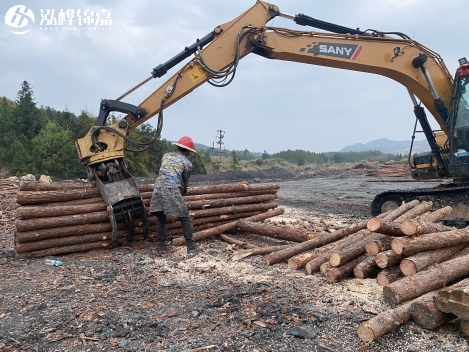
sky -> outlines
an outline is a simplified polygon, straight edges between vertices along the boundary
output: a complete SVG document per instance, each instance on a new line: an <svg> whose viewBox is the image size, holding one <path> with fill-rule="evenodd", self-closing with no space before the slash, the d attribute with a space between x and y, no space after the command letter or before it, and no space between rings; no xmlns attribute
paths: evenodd
<svg viewBox="0 0 469 352"><path fill-rule="evenodd" d="M177 1L143 0L128 1L46 0L1 0L0 5L0 95L14 100L24 79L32 85L38 106L49 106L58 110L68 109L78 115L83 109L97 115L101 99L114 99L148 77L154 67L166 61L213 30L216 26L230 21L255 4L255 0L222 1L218 0L181 0ZM220 130L224 131L224 148L273 153L289 149L300 149L316 152L337 151L348 145L367 142L380 138L395 140L410 140L415 122L412 104L405 87L388 78L375 75L286 61L269 60L251 53L240 61L234 80L228 87L219 88L204 84L165 110L162 137L173 141L184 135L192 137L195 142L211 146ZM462 0L278 0L273 3L284 13L291 15L302 13L315 18L352 28L403 32L442 56L450 72L454 74L460 58L469 55L469 45L465 34L467 30L467 3ZM85 30L87 26L53 26L41 25L41 12L46 15L53 10L56 18L61 10L95 11L111 17L112 24L96 26L96 30ZM153 80L123 100L137 106L177 71L175 67L165 76ZM25 27L15 28L7 24L7 17L13 22L9 9L17 5L25 5L24 21L33 14L36 21L17 22ZM300 30L319 30L297 25L293 21L277 17L267 25ZM156 127L157 117L146 121ZM17 34L12 32L29 30L26 34Z"/></svg>

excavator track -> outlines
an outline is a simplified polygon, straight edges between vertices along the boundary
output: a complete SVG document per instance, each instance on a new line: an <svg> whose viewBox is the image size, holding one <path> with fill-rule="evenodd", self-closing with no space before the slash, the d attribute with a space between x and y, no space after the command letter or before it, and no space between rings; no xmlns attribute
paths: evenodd
<svg viewBox="0 0 469 352"><path fill-rule="evenodd" d="M371 204L371 214L375 216L387 211L398 207L403 202L408 202L415 199L422 201L432 201L434 210L447 206L451 206L453 210L452 214L442 220L447 224L460 227L469 225L469 185L459 186L452 184L436 187L434 188L426 188L411 190L401 190L387 191L380 194L375 197Z"/></svg>

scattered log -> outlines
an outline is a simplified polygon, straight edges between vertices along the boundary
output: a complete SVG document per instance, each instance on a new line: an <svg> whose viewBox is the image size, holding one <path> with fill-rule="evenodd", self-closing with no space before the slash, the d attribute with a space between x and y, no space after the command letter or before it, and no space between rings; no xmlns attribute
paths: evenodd
<svg viewBox="0 0 469 352"><path fill-rule="evenodd" d="M220 233L219 238L228 243L236 245L241 248L247 248L245 249L252 248L258 248L258 246L253 245L243 241L238 240L228 236L225 234L221 234Z"/></svg>
<svg viewBox="0 0 469 352"><path fill-rule="evenodd" d="M356 258L365 252L365 246L369 239L374 240L378 240L387 237L387 235L375 233L367 235L364 239L356 241L354 243L340 249L335 250L330 256L329 261L332 267L336 267L341 266L350 261Z"/></svg>
<svg viewBox="0 0 469 352"><path fill-rule="evenodd" d="M271 265L282 261L304 252L324 245L338 240L346 236L359 231L366 228L366 221L360 223L354 224L340 230L335 231L331 233L329 232L321 232L313 239L300 244L294 245L289 248L276 252L266 256L266 261L268 265ZM303 267L309 260L304 262L304 264L298 264L297 268Z"/></svg>
<svg viewBox="0 0 469 352"><path fill-rule="evenodd" d="M368 241L365 246L365 249L367 253L375 257L378 253L391 249L391 245L390 244L391 240L391 236L386 236L386 237L379 240L376 240Z"/></svg>
<svg viewBox="0 0 469 352"><path fill-rule="evenodd" d="M384 287L383 290L383 295L385 299L389 304L396 305L402 302L412 299L430 291L444 287L447 283L463 277L469 274L469 254L446 261L432 268L419 272L412 276L407 276Z"/></svg>
<svg viewBox="0 0 469 352"><path fill-rule="evenodd" d="M453 246L465 243L469 243L469 230L459 230L455 229L449 231L426 234L416 237L394 238L391 242L391 248L394 253L406 256L420 252L451 246Z"/></svg>
<svg viewBox="0 0 469 352"><path fill-rule="evenodd" d="M448 306L448 300L452 291L462 288L464 288L469 287L469 278L457 282L457 283L442 289L434 296L434 302L437 308L438 309L443 312L447 313L451 313L451 312Z"/></svg>
<svg viewBox="0 0 469 352"><path fill-rule="evenodd" d="M433 295L425 295L425 297L414 301L411 305L410 310L410 314L414 321L424 329L434 330L438 328L447 322L452 320L456 318L456 316L450 313L445 313L439 310L438 309L433 301L436 294L435 292Z"/></svg>
<svg viewBox="0 0 469 352"><path fill-rule="evenodd" d="M429 222L422 219L417 220L406 220L400 224L400 228L403 234L408 236L412 236L425 234L439 232L450 231L452 228L440 223Z"/></svg>
<svg viewBox="0 0 469 352"><path fill-rule="evenodd" d="M368 220L367 227L369 231L374 232L378 231L384 224L391 222L420 203L417 199L407 203L403 203L402 205L388 213L385 217L381 218L377 217L374 217Z"/></svg>
<svg viewBox="0 0 469 352"><path fill-rule="evenodd" d="M193 237L194 241L199 241L202 239L218 235L229 230L232 230L236 228L239 220L233 221L226 224L202 231L194 232ZM245 219L247 221L252 221L250 222L258 221L262 221L268 218L280 215L284 213L284 208L279 208L277 209L268 211ZM173 245L180 246L185 244L185 239L180 237L181 238L177 238L173 241Z"/></svg>
<svg viewBox="0 0 469 352"><path fill-rule="evenodd" d="M399 266L403 274L407 276L413 275L420 271L424 270L434 264L440 263L446 260L467 246L466 244L456 246L433 250L429 251L421 252L409 257L402 259Z"/></svg>
<svg viewBox="0 0 469 352"><path fill-rule="evenodd" d="M275 226L267 224L259 224L254 222L250 222L245 219L240 219L238 222L237 228L244 231L256 234L273 238L285 240L295 242L304 242L310 240L316 236L315 234L312 234L305 231L296 229L289 227L283 227Z"/></svg>
<svg viewBox="0 0 469 352"><path fill-rule="evenodd" d="M236 252L232 257L232 261L236 261L250 256L267 254L283 249L290 245L280 245L278 246L267 246L249 249L241 251Z"/></svg>
<svg viewBox="0 0 469 352"><path fill-rule="evenodd" d="M353 271L354 276L361 279L364 279L368 277L378 268L375 259L372 255L368 254L368 255L365 260L364 260L360 263L356 265Z"/></svg>
<svg viewBox="0 0 469 352"><path fill-rule="evenodd" d="M392 250L388 250L377 254L375 258L376 264L382 269L391 267L397 264L402 260L403 256L401 255L395 254Z"/></svg>
<svg viewBox="0 0 469 352"><path fill-rule="evenodd" d="M342 279L352 272L353 272L354 267L356 266L364 260L366 260L369 255L366 253L348 262L343 265L336 267L328 267L325 274L326 276L326 280L329 282L336 282Z"/></svg>
<svg viewBox="0 0 469 352"><path fill-rule="evenodd" d="M398 280L403 277L403 275L399 268L400 267L395 266L394 267L386 268L377 274L377 279L376 277L377 283L381 286L386 286L393 282Z"/></svg>
<svg viewBox="0 0 469 352"><path fill-rule="evenodd" d="M371 342L387 333L395 330L400 325L408 321L411 317L410 310L412 302L408 302L398 307L382 312L358 327L357 332L360 339L364 342Z"/></svg>

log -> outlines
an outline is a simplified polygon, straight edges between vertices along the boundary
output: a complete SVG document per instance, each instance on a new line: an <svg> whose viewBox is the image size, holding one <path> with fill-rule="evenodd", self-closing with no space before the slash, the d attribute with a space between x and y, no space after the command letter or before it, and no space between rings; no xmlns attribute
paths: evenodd
<svg viewBox="0 0 469 352"><path fill-rule="evenodd" d="M432 268L419 272L412 276L407 276L384 287L383 290L383 295L386 301L392 305L396 305L402 302L412 299L430 291L444 287L447 283L461 278L469 274L469 254L441 263Z"/></svg>
<svg viewBox="0 0 469 352"><path fill-rule="evenodd" d="M391 244L390 246L391 239L390 235L384 238L379 240L368 241L366 245L365 244L365 249L367 253L375 257L378 253L391 249Z"/></svg>
<svg viewBox="0 0 469 352"><path fill-rule="evenodd" d="M202 200L216 199L233 198L244 197L248 197L257 195L276 194L278 189L270 189L262 191L250 191L240 192L218 193L202 194L198 195L182 196L186 202ZM151 198L151 194L149 197L142 195L142 198ZM152 194L152 192L149 193Z"/></svg>
<svg viewBox="0 0 469 352"><path fill-rule="evenodd" d="M266 261L268 265L271 265L287 259L304 252L324 245L341 239L346 236L359 231L366 228L366 221L351 225L347 227L340 230L335 231L331 233L325 231L318 234L314 239L301 243L292 246L283 250L270 254L266 256ZM309 260L298 263L296 267L299 269L305 265Z"/></svg>
<svg viewBox="0 0 469 352"><path fill-rule="evenodd" d="M357 333L360 339L364 342L371 342L389 332L394 331L397 327L406 322L411 318L410 310L412 302L408 302L398 307L382 312L366 322L360 325L357 330Z"/></svg>
<svg viewBox="0 0 469 352"><path fill-rule="evenodd" d="M435 264L440 263L446 260L467 246L466 244L459 245L445 248L443 248L429 251L421 252L409 257L402 259L399 267L403 274L407 276L413 275Z"/></svg>
<svg viewBox="0 0 469 352"><path fill-rule="evenodd" d="M255 204L237 205L226 207L209 209L197 210L190 210L188 215L192 218L197 218L213 216L218 215L231 214L248 212L253 211L266 211L278 207L278 203L274 202L270 202L266 203L260 204Z"/></svg>
<svg viewBox="0 0 469 352"><path fill-rule="evenodd" d="M236 252L232 257L232 261L236 261L250 256L268 254L282 249L290 245L280 245L278 246L267 246L249 249L241 251Z"/></svg>
<svg viewBox="0 0 469 352"><path fill-rule="evenodd" d="M375 258L376 263L379 267L383 269L386 268L391 267L397 264L402 260L403 256L401 255L395 254L392 250L388 250L377 254Z"/></svg>
<svg viewBox="0 0 469 352"><path fill-rule="evenodd" d="M368 278L373 272L375 272L378 267L375 261L375 258L371 255L369 253L365 260L364 259L361 263L357 264L353 270L353 273L355 277L362 279Z"/></svg>
<svg viewBox="0 0 469 352"><path fill-rule="evenodd" d="M454 314L458 317L464 320L469 320L469 286L459 286L451 291L448 298L447 303L449 312Z"/></svg>
<svg viewBox="0 0 469 352"><path fill-rule="evenodd" d="M437 222L441 220L452 213L453 209L449 206L447 206L442 208L428 214L422 217L421 219L428 222Z"/></svg>
<svg viewBox="0 0 469 352"><path fill-rule="evenodd" d="M432 208L433 204L431 201L424 201L422 202L406 212L394 220L394 222L398 222L398 223L402 222L406 220L412 219L422 215L429 211Z"/></svg>
<svg viewBox="0 0 469 352"><path fill-rule="evenodd" d="M469 320L461 320L460 327L460 328L463 334L467 337L469 337Z"/></svg>
<svg viewBox="0 0 469 352"><path fill-rule="evenodd" d="M410 311L411 316L416 323L422 328L425 329L434 330L440 327L447 322L452 320L456 318L456 316L450 313L445 313L439 310L438 309L433 301L436 294L435 292L431 295L427 295L423 298L416 300L411 304Z"/></svg>
<svg viewBox="0 0 469 352"><path fill-rule="evenodd" d="M295 242L304 242L311 239L316 236L303 230L300 230L289 227L282 227L266 224L259 224L254 222L250 222L245 219L239 219L237 227L239 230L248 232L268 237L284 240Z"/></svg>
<svg viewBox="0 0 469 352"><path fill-rule="evenodd" d="M193 237L194 241L199 241L202 239L217 235L218 235L229 230L232 230L236 228L239 220L236 220L223 225L219 226L209 229L197 232L194 232ZM255 221L262 221L268 218L280 215L284 213L284 208L279 208L277 209L268 211L245 219L245 220L254 222ZM185 244L185 238L178 238L173 241L173 245L180 246Z"/></svg>
<svg viewBox="0 0 469 352"><path fill-rule="evenodd" d="M224 207L228 206L244 204L257 203L263 203L271 201L278 197L276 194L269 194L265 195L261 195L242 197L222 199L199 200L195 201L185 202L189 210Z"/></svg>
<svg viewBox="0 0 469 352"><path fill-rule="evenodd" d="M220 233L219 238L228 243L236 245L241 248L258 248L258 246L253 245L249 243L235 239L226 235L227 234L221 234Z"/></svg>
<svg viewBox="0 0 469 352"><path fill-rule="evenodd" d="M70 215L66 216L61 216L45 218L37 218L22 220L19 219L15 220L16 229L20 232L42 229L67 226L87 224L93 223L108 222L109 218L107 211L102 211L98 212L95 212L83 214Z"/></svg>
<svg viewBox="0 0 469 352"><path fill-rule="evenodd" d="M324 275L326 275L326 273L329 267L330 267L330 263L328 262L324 262L326 263L321 264L319 268L320 273Z"/></svg>
<svg viewBox="0 0 469 352"><path fill-rule="evenodd" d="M398 266L393 266L395 267L386 268L377 274L377 279L376 277L377 283L381 286L386 286L393 282L398 280L403 277L403 275Z"/></svg>
<svg viewBox="0 0 469 352"><path fill-rule="evenodd" d="M387 237L387 235L375 233L367 235L365 239L354 241L356 242L340 249L336 250L330 255L329 262L333 267L337 267L343 265L359 256L365 252L365 245L369 240L380 239Z"/></svg>
<svg viewBox="0 0 469 352"><path fill-rule="evenodd" d="M196 218L192 220L192 225L198 225L211 222L216 222L230 220L243 218L252 216L257 215L263 213L260 211L253 211L249 212L231 214L227 214L215 216L210 217ZM181 228L182 226L179 220L178 221L170 222L166 222L166 229L168 230L176 228ZM152 224L156 226L157 222L156 217L152 217L148 220L150 227ZM143 226L141 222L139 222L139 226Z"/></svg>
<svg viewBox="0 0 469 352"><path fill-rule="evenodd" d="M374 232L378 231L383 224L390 222L397 218L414 207L420 203L417 199L407 203L403 203L402 205L388 213L385 217L381 218L377 217L374 217L368 220L367 227L369 231Z"/></svg>
<svg viewBox="0 0 469 352"><path fill-rule="evenodd" d="M38 206L20 207L16 209L16 217L23 220L33 218L43 218L52 217L73 215L87 213L102 211L106 211L107 208L104 202L99 203L82 205L70 206L62 206L48 207Z"/></svg>
<svg viewBox="0 0 469 352"><path fill-rule="evenodd" d="M380 222L379 228L375 231L377 231L380 233L389 235L394 236L402 236L403 234L401 228L401 223L394 221L384 222ZM370 227L376 226L378 225L370 225Z"/></svg>
<svg viewBox="0 0 469 352"><path fill-rule="evenodd" d="M249 186L247 182L238 182L240 183L226 184L215 185L209 186L189 187L187 191L186 195L194 195L210 193L219 193L239 191L249 191Z"/></svg>
<svg viewBox="0 0 469 352"><path fill-rule="evenodd" d="M93 250L95 249L112 248L112 241L99 241L97 242L92 242L67 246L51 248L30 252L23 253L15 255L18 258L36 258L48 256L55 256L64 254L75 253Z"/></svg>
<svg viewBox="0 0 469 352"><path fill-rule="evenodd" d="M460 281L450 286L444 288L438 291L436 295L434 297L434 302L438 310L439 310L446 313L451 313L451 312L448 305L448 300L452 291L462 288L464 288L469 287L469 278Z"/></svg>
<svg viewBox="0 0 469 352"><path fill-rule="evenodd" d="M440 223L436 223L427 221L422 219L417 220L406 220L400 224L400 228L403 234L408 236L412 236L425 234L439 232L450 231L452 228Z"/></svg>
<svg viewBox="0 0 469 352"><path fill-rule="evenodd" d="M96 188L96 185L94 183L86 182L48 182L48 183L36 181L28 182L24 181L20 181L19 186L19 191L57 191L75 189L85 189Z"/></svg>
<svg viewBox="0 0 469 352"><path fill-rule="evenodd" d="M99 190L95 188L87 188L83 189L64 190L58 191L24 191L18 192L17 197L17 203L22 205L27 204L37 204L53 202L62 201L67 201L87 198L91 198L100 196Z"/></svg>
<svg viewBox="0 0 469 352"><path fill-rule="evenodd" d="M325 275L328 282L336 282L342 279L352 272L353 272L354 267L363 261L367 259L368 254L366 253L348 262L343 265L336 267L329 266L326 271Z"/></svg>
<svg viewBox="0 0 469 352"><path fill-rule="evenodd" d="M416 237L395 238L391 240L391 248L394 253L403 255L404 256L408 256L420 252L451 246L453 246L465 243L469 243L469 230L460 230L454 229L454 230L442 232L426 234Z"/></svg>

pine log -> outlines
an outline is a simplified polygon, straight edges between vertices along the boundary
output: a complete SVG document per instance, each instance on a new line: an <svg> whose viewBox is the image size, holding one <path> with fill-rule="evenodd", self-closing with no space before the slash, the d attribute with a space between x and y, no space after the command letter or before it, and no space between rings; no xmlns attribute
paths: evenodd
<svg viewBox="0 0 469 352"><path fill-rule="evenodd" d="M244 250L236 252L232 257L232 261L236 261L250 256L268 254L282 249L290 245L279 245L277 246L267 246L249 249Z"/></svg>
<svg viewBox="0 0 469 352"><path fill-rule="evenodd" d="M367 253L375 257L378 253L391 249L391 244L390 246L391 239L390 235L385 237L385 238L378 240L368 241L366 245L365 244L365 249Z"/></svg>
<svg viewBox="0 0 469 352"><path fill-rule="evenodd" d="M394 331L397 327L406 322L411 318L410 310L412 302L407 302L393 309L382 312L358 327L357 332L360 339L364 342L371 342L389 332ZM425 299L423 295L422 299Z"/></svg>
<svg viewBox="0 0 469 352"><path fill-rule="evenodd" d="M42 229L57 227L77 225L87 224L94 223L105 222L109 221L109 216L107 211L102 211L98 212L95 212L83 214L70 215L66 216L61 216L45 218L37 218L22 220L19 219L15 220L16 229L20 232Z"/></svg>
<svg viewBox="0 0 469 352"><path fill-rule="evenodd" d="M329 266L326 271L325 275L328 282L337 282L345 277L349 274L353 272L354 267L363 261L367 259L368 254L364 253L358 257L348 262L343 265L337 267L333 267Z"/></svg>
<svg viewBox="0 0 469 352"><path fill-rule="evenodd" d="M321 264L319 268L319 272L324 275L326 275L326 273L329 267L330 267L330 263L328 262L324 262L326 263Z"/></svg>
<svg viewBox="0 0 469 352"><path fill-rule="evenodd" d="M469 287L469 278L466 278L450 286L444 288L439 291L438 292L434 297L434 302L437 308L438 309L443 312L447 313L451 313L451 312L448 305L448 300L452 291L462 288L466 288Z"/></svg>
<svg viewBox="0 0 469 352"><path fill-rule="evenodd" d="M196 218L192 220L192 225L198 225L211 222L216 222L237 219L244 218L257 215L263 212L259 211L253 211L251 212L239 213L231 214L227 214L209 217L200 218ZM172 222L166 222L166 229L168 230L176 228L181 228L182 226L179 220ZM156 225L157 221L156 217L152 216L148 220L149 225ZM139 222L139 226L142 226L141 222Z"/></svg>
<svg viewBox="0 0 469 352"><path fill-rule="evenodd" d="M396 305L402 302L412 299L430 291L444 287L447 283L463 277L469 274L469 254L446 261L426 270L419 272L412 276L407 276L384 287L383 290L383 295L385 299L389 304Z"/></svg>
<svg viewBox="0 0 469 352"><path fill-rule="evenodd" d="M439 232L449 231L453 228L443 225L445 224L431 222L421 219L417 220L406 220L400 224L400 228L403 234L408 236L412 236L425 234Z"/></svg>
<svg viewBox="0 0 469 352"><path fill-rule="evenodd" d="M370 240L378 240L387 237L387 235L375 233L367 235L364 239L356 241L354 243L342 248L335 251L330 255L329 262L333 267L337 267L343 265L359 256L365 252L365 247L366 243Z"/></svg>
<svg viewBox="0 0 469 352"><path fill-rule="evenodd" d="M182 196L186 202L203 200L216 199L233 198L244 197L248 197L257 195L276 194L278 189L268 189L263 191L250 191L238 192L222 193L218 193L202 194L198 195ZM147 197L142 194L142 198L151 198L151 196ZM154 192L150 192L151 195Z"/></svg>
<svg viewBox="0 0 469 352"><path fill-rule="evenodd" d="M397 264L402 260L403 256L401 255L395 254L392 250L388 250L377 254L375 258L376 264L382 269L391 267Z"/></svg>
<svg viewBox="0 0 469 352"><path fill-rule="evenodd" d="M453 246L429 251L421 252L406 258L402 259L399 267L403 274L407 276L413 275L420 271L424 270L434 264L440 263L446 260L467 246L467 244L463 244L461 245Z"/></svg>
<svg viewBox="0 0 469 352"><path fill-rule="evenodd" d="M393 221L396 222L402 222L406 220L412 219L422 215L429 211L432 208L433 204L431 201L424 201L422 202L400 216Z"/></svg>
<svg viewBox="0 0 469 352"><path fill-rule="evenodd" d="M22 205L27 204L37 204L53 202L60 201L67 201L86 198L90 198L100 196L99 190L95 188L87 188L83 189L64 190L58 191L24 191L18 192L17 197L17 203Z"/></svg>
<svg viewBox="0 0 469 352"><path fill-rule="evenodd" d="M244 231L268 237L284 240L295 242L304 242L311 239L316 235L306 232L306 231L284 226L285 227L281 227L268 224L259 224L254 222L250 222L245 219L239 219L237 228Z"/></svg>
<svg viewBox="0 0 469 352"><path fill-rule="evenodd" d="M99 203L82 205L70 206L62 206L50 207L36 206L20 207L16 209L16 217L23 220L33 218L41 218L72 215L95 212L100 211L106 211L107 208L104 202Z"/></svg>
<svg viewBox="0 0 469 352"><path fill-rule="evenodd" d="M241 248L251 249L254 248L258 248L258 246L253 245L249 243L235 239L226 235L227 234L221 234L220 233L219 238L228 243L236 245Z"/></svg>
<svg viewBox="0 0 469 352"><path fill-rule="evenodd" d="M271 201L278 197L276 194L266 194L268 195L263 195L243 197L220 199L202 200L186 202L186 204L189 210L212 208L225 207L235 205L255 203L263 203Z"/></svg>
<svg viewBox="0 0 469 352"><path fill-rule="evenodd" d="M267 202L269 203L257 204L235 205L233 206L218 208L198 210L190 210L189 214L191 218L196 218L207 217L217 215L229 214L242 213L252 211L266 211L278 207L278 203L274 202Z"/></svg>
<svg viewBox="0 0 469 352"><path fill-rule="evenodd" d="M402 205L388 213L385 217L381 218L377 217L374 217L368 220L367 226L368 230L373 232L378 231L383 224L390 222L397 218L414 207L420 203L418 200L414 200L408 203L403 203Z"/></svg>
<svg viewBox="0 0 469 352"><path fill-rule="evenodd" d="M382 234L385 234L393 236L402 236L403 234L402 230L401 229L401 223L394 221L391 221L387 222L382 222L377 231ZM373 225L367 228L370 229L370 227L373 227Z"/></svg>
<svg viewBox="0 0 469 352"><path fill-rule="evenodd" d="M194 241L199 241L202 239L218 235L229 230L232 230L236 228L239 220L236 220L223 225L219 226L209 229L197 232L194 232L193 237ZM284 208L279 208L277 209L268 211L245 219L245 220L254 222L255 221L262 221L268 218L280 215L284 213ZM173 245L180 246L185 244L185 238L178 238L173 241Z"/></svg>
<svg viewBox="0 0 469 352"><path fill-rule="evenodd" d="M377 283L381 286L386 286L393 282L398 280L403 277L403 275L398 266L393 266L395 267L386 268L382 270L377 275L377 279L376 277Z"/></svg>
<svg viewBox="0 0 469 352"><path fill-rule="evenodd" d="M226 184L215 185L209 186L189 187L187 191L186 195L195 195L209 193L218 193L238 191L246 191L250 188L247 182L238 182L240 183Z"/></svg>
<svg viewBox="0 0 469 352"><path fill-rule="evenodd" d="M437 222L441 220L452 213L453 209L449 206L447 206L421 217L422 220L429 222Z"/></svg>
<svg viewBox="0 0 469 352"><path fill-rule="evenodd" d="M75 189L85 189L96 188L96 185L94 183L86 182L48 182L48 183L36 181L31 182L31 181L25 182L27 181L20 181L19 186L19 191L57 191Z"/></svg>
<svg viewBox="0 0 469 352"><path fill-rule="evenodd" d="M370 232L367 230L360 230L360 231L347 237L342 243L323 253L313 258L305 264L307 274L312 274L317 271L324 262L328 262L332 253L339 249L339 250L347 246L368 236Z"/></svg>
<svg viewBox="0 0 469 352"><path fill-rule="evenodd" d="M423 298L413 301L410 308L410 313L412 318L421 328L425 329L434 330L438 328L447 322L452 320L456 318L456 316L450 313L445 313L439 310L436 306L434 302L434 298L436 294L435 292L433 295L427 295Z"/></svg>
<svg viewBox="0 0 469 352"><path fill-rule="evenodd" d="M93 250L95 249L112 248L112 241L99 241L97 242L92 242L67 246L58 247L39 250L37 251L21 253L16 255L16 258L36 258L48 256L55 256L64 254L75 253Z"/></svg>
<svg viewBox="0 0 469 352"><path fill-rule="evenodd" d="M294 245L289 248L270 254L266 256L266 261L268 265L271 265L287 259L293 257L293 256L326 244L333 242L366 228L366 221L360 222L362 223L353 224L345 228L335 231L331 233L325 231L318 234L314 239L301 243ZM297 264L297 268L303 267L309 260L302 263Z"/></svg>
<svg viewBox="0 0 469 352"><path fill-rule="evenodd" d="M454 314L460 318L464 320L469 320L469 286L460 286L450 291L447 303L449 312Z"/></svg>
<svg viewBox="0 0 469 352"><path fill-rule="evenodd" d="M394 238L391 242L391 248L394 253L406 256L420 252L451 246L453 246L465 243L469 243L469 230L460 230L454 229L454 230L442 232L426 234L416 237Z"/></svg>
<svg viewBox="0 0 469 352"><path fill-rule="evenodd" d="M38 206L46 208L55 207L60 207L79 206L87 204L95 204L100 203L104 204L103 197L99 196L96 197L81 199L66 201L62 201L43 203L39 205L35 204L29 205L21 205L21 208L25 208L34 207Z"/></svg>
<svg viewBox="0 0 469 352"><path fill-rule="evenodd" d="M378 267L375 261L375 259L372 255L368 254L365 260L364 259L361 263L357 264L353 270L353 273L355 277L362 279L368 278L373 272L375 272Z"/></svg>

